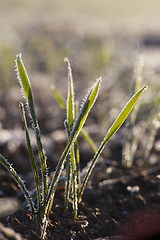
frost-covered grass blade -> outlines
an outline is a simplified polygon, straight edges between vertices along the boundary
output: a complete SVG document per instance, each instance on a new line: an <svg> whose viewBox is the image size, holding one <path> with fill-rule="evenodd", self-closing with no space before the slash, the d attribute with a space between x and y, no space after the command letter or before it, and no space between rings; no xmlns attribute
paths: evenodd
<svg viewBox="0 0 160 240"><path fill-rule="evenodd" d="M67 106L66 104L67 108L66 110L67 112L67 120L70 127L71 128L72 128L73 122L75 118L75 109L74 96L73 81L72 73L69 61L66 57L64 60L66 62L68 69L68 91Z"/></svg>
<svg viewBox="0 0 160 240"><path fill-rule="evenodd" d="M16 65L17 77L18 77L22 90L23 93L26 100L29 111L32 121L33 127L35 132L38 150L40 158L41 163L41 167L43 182L43 202L44 208L45 210L47 195L48 191L47 180L47 169L45 152L43 146L41 138L40 131L38 123L35 112L33 96L30 82L28 77L27 72L25 68L21 58L21 54L19 54L18 56L17 54Z"/></svg>
<svg viewBox="0 0 160 240"><path fill-rule="evenodd" d="M94 153L98 152L97 151L97 148L95 144L89 135L85 130L83 127L81 130L81 134L83 138L84 138L86 142ZM63 97L60 93L56 88L55 86L53 87L52 88L52 92L55 98L59 104L59 105L63 110L67 110L66 109L65 101ZM54 92L53 90L54 88Z"/></svg>
<svg viewBox="0 0 160 240"><path fill-rule="evenodd" d="M65 163L69 166L68 167L66 170L68 170L67 177L66 181L69 183L66 183L66 190L65 188L66 194L65 192L66 198L65 197L66 202L65 205L67 208L68 204L69 198L70 184L71 182L69 178L70 178L70 172L72 176L72 186L73 198L73 202L74 218L77 218L77 190L76 163L75 155L74 150L74 143L73 146L70 150L70 154L67 156L70 156L66 159L70 162ZM66 116L67 114L66 128L68 139L69 139L71 132L72 127L75 120L75 111L74 94L74 90L72 72L71 67L68 59L66 58L63 60L66 62L68 70L68 94L66 106Z"/></svg>
<svg viewBox="0 0 160 240"><path fill-rule="evenodd" d="M37 169L35 160L31 144L28 130L25 114L24 107L22 103L19 103L23 121L26 134L26 139L28 151L31 162L32 167L35 179L37 192L37 208L38 216L38 220L40 223L41 207L41 196L40 189L39 178Z"/></svg>
<svg viewBox="0 0 160 240"><path fill-rule="evenodd" d="M29 207L29 208L35 218L36 215L36 211L34 207L34 204L30 196L30 194L26 187L24 183L18 175L17 173L8 161L0 154L0 161L3 165L12 175L18 184L21 189L22 189L25 196L27 200Z"/></svg>

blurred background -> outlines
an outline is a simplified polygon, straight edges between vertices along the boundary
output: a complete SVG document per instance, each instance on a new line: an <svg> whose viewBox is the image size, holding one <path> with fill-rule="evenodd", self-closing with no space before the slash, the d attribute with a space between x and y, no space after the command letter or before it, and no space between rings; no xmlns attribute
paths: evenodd
<svg viewBox="0 0 160 240"><path fill-rule="evenodd" d="M160 1L158 0L88 0L89 1L79 0L75 1L71 0L59 1L61 0L34 0L30 1L26 0L0 0L0 121L2 130L1 133L1 146L5 143L11 141L11 134L13 137L14 143L10 144L4 152L5 157L9 157L9 151L15 153L19 142L15 145L15 134L21 136L22 125L20 112L18 106L19 101L23 101L18 82L16 76L14 62L17 54L22 53L22 58L26 67L32 85L35 101L37 117L39 121L42 133L46 135L50 133L53 139L56 136L62 136L58 139L65 139L65 135L56 132L63 128L63 121L65 118L65 113L58 107L50 89L51 85L55 85L64 96L65 99L67 95L67 70L63 58L68 57L72 66L76 98L80 103L88 88L96 79L101 76L103 80L99 98L86 124L95 139L102 139L106 130L111 124L130 96L134 77L134 71L141 56L144 58L143 76L143 84L150 86L141 99L142 107L140 111L141 116L159 90L160 83ZM6 132L8 129L13 131Z"/></svg>

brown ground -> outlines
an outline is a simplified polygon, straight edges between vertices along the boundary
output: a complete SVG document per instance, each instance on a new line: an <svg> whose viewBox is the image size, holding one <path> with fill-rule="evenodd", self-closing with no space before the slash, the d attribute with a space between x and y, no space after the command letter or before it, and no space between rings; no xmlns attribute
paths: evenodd
<svg viewBox="0 0 160 240"><path fill-rule="evenodd" d="M74 222L71 205L66 217L63 216L63 199L63 188L58 190L56 195L55 202L50 215L50 222L47 231L47 239L102 239L114 235L127 236L127 238L122 237L121 239L130 239L129 236L135 237L134 239L159 239L160 235L159 229L156 225L160 223L159 211L160 213L159 204L160 199L159 188L160 181L158 176L160 169L158 165L148 169L140 169L136 167L132 168L132 170L124 170L119 166L109 166L106 161L106 167L110 168L108 176L109 180L105 180L104 174L99 164L95 169L89 184L84 193L82 201L79 205L78 216L78 220ZM27 239L40 239L39 234L33 231L33 223L31 213L27 210L23 210L10 215L6 218L1 219L3 224L10 227ZM3 197L17 197L20 193L15 183L12 179L9 174L2 172L1 177L0 186L3 193ZM138 237L142 231L147 232L147 237ZM153 238L153 234L152 229L158 236L157 238ZM135 187L140 187L137 189L129 189L128 186ZM151 237L147 238L149 235L151 231ZM119 239L117 236L113 239ZM5 199L4 205L5 207L6 200ZM140 216L135 214L141 214Z"/></svg>

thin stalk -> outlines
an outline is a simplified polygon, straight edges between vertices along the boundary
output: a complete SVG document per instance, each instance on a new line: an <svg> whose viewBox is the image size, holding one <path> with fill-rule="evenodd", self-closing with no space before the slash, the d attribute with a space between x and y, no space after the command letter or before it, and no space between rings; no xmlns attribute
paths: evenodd
<svg viewBox="0 0 160 240"><path fill-rule="evenodd" d="M84 128L81 130L81 134L92 150L94 154L95 153L96 153L98 149L97 148L95 144L89 135Z"/></svg>
<svg viewBox="0 0 160 240"><path fill-rule="evenodd" d="M38 220L40 223L41 211L41 196L40 189L39 178L37 169L35 160L31 144L28 130L25 114L24 107L22 103L19 104L22 116L23 121L26 134L26 139L28 151L31 162L32 167L33 171L36 184L37 194L37 208L38 216Z"/></svg>
<svg viewBox="0 0 160 240"><path fill-rule="evenodd" d="M153 121L153 124L148 138L144 152L144 154L143 159L145 163L148 158L149 158L150 152L153 146L153 141L154 143L155 136L159 127L160 127L160 115L158 110L158 113L156 117Z"/></svg>
<svg viewBox="0 0 160 240"><path fill-rule="evenodd" d="M79 193L81 187L81 183L80 168L80 158L78 145L78 141L76 138L74 144L75 161L76 165L77 177L77 187ZM78 114L79 104L80 103L76 102L75 107L75 116ZM84 129L81 129L81 133L82 131Z"/></svg>
<svg viewBox="0 0 160 240"><path fill-rule="evenodd" d="M66 109L65 101L63 97L57 90L55 86L52 86L51 88L52 92L56 99L59 104L63 110L67 110Z"/></svg>
<svg viewBox="0 0 160 240"><path fill-rule="evenodd" d="M80 168L80 158L79 153L78 142L76 138L74 146L75 157L76 163L77 174L77 178L78 192L79 192L81 187L81 183ZM82 133L82 130L81 131Z"/></svg>
<svg viewBox="0 0 160 240"><path fill-rule="evenodd" d="M34 218L36 215L36 211L34 207L34 204L31 197L29 192L26 188L25 184L24 183L18 175L17 173L8 161L0 154L0 160L3 165L12 175L18 184L19 186L22 190L28 202L30 210Z"/></svg>
<svg viewBox="0 0 160 240"><path fill-rule="evenodd" d="M71 156L70 161L71 161L72 177L72 184L73 200L73 207L74 215L74 219L77 219L77 207L78 209L77 204L77 178L76 169L75 156L74 151L74 147L72 147L71 150Z"/></svg>
<svg viewBox="0 0 160 240"><path fill-rule="evenodd" d="M65 215L68 209L69 196L70 192L71 180L71 164L70 157L71 159L70 153L69 153L66 159L66 173L65 188L65 204L64 213ZM70 127L67 120L64 121L64 125L67 135L68 140L69 138L70 132L70 130L71 132Z"/></svg>
<svg viewBox="0 0 160 240"><path fill-rule="evenodd" d="M68 164L67 175L68 175L66 181L67 179L66 188L66 193L65 200L66 198L65 207L65 212L67 209L68 202L69 198L70 182L70 176L72 172L72 185L73 199L73 203L74 219L78 218L77 217L77 181L76 164L74 148L74 143L70 150L70 154L67 156ZM68 139L71 133L70 128L68 122L69 121L65 121L65 128L67 132L68 137Z"/></svg>
<svg viewBox="0 0 160 240"><path fill-rule="evenodd" d="M68 154L66 161L66 173L65 188L65 200L64 215L65 215L68 209L69 196L70 192L71 180L71 166L70 161L70 157Z"/></svg>

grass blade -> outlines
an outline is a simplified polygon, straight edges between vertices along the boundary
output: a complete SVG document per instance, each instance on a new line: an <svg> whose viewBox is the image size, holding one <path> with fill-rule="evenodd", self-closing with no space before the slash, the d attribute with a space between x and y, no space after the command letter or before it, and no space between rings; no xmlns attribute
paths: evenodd
<svg viewBox="0 0 160 240"><path fill-rule="evenodd" d="M85 130L83 127L81 130L81 134L82 136L85 140L88 145L92 150L95 154L97 152L97 148L95 144L89 135ZM53 88L52 86L52 91L54 95L55 98L59 104L60 107L64 110L66 110L65 100L64 99L58 91L55 86Z"/></svg>
<svg viewBox="0 0 160 240"><path fill-rule="evenodd" d="M67 113L67 118L68 128L66 127L68 138L68 140L71 133L72 126L75 119L75 110L74 95L73 80L71 67L68 59L66 57L64 60L67 65L68 69L68 94L66 107ZM70 172L70 168L71 166L72 180L72 186L73 198L73 202L74 218L77 218L77 184L76 171L75 156L74 152L74 148L72 147L70 150L70 155L68 165L69 163L68 172L69 170L68 177L69 177ZM71 186L67 186L68 189L65 189L68 191L70 187ZM68 204L68 199L66 199L66 204ZM69 195L68 192L67 195Z"/></svg>
<svg viewBox="0 0 160 240"><path fill-rule="evenodd" d="M28 190L27 190L25 185L24 183L18 175L17 173L8 161L0 154L0 160L3 165L12 175L20 187L22 189L25 196L29 205L30 210L35 218L35 214L36 212L34 206L34 204L30 196L30 194Z"/></svg>
<svg viewBox="0 0 160 240"><path fill-rule="evenodd" d="M56 185L58 181L64 165L65 160L68 154L70 149L73 144L75 139L76 139L80 132L85 122L91 108L95 102L97 98L99 91L101 80L101 78L99 78L92 87L86 96L81 107L81 110L79 115L73 126L73 130L72 131L67 145L60 159L56 168L56 170L50 186L47 201L48 204L46 208L46 213L50 214L49 213L51 208L51 201L54 196L55 192Z"/></svg>
<svg viewBox="0 0 160 240"><path fill-rule="evenodd" d="M80 169L80 158L79 153L78 142L76 138L74 145L74 149L76 162L77 176L77 181L78 193L80 190L81 184ZM82 133L82 130L81 131Z"/></svg>
<svg viewBox="0 0 160 240"><path fill-rule="evenodd" d="M77 173L75 156L75 152L74 143L70 150L70 155L67 156L68 160L68 174L69 175L71 171L72 175L72 187L73 199L73 203L74 219L78 218L77 217L77 185L78 187L77 182ZM67 180L67 184L66 195L67 193L66 200L66 204L64 205L68 205L69 196L70 184L69 186L70 181L69 176L68 176ZM70 128L68 122L69 121L65 121L67 133L68 137L69 137L71 133ZM69 184L68 182L69 180Z"/></svg>
<svg viewBox="0 0 160 240"><path fill-rule="evenodd" d="M65 188L65 206L64 213L65 215L68 209L69 196L70 192L71 180L71 166L70 155L69 153L66 159L66 173ZM68 139L69 138L70 132L70 127L67 120L65 120L64 123L65 128L67 135Z"/></svg>
<svg viewBox="0 0 160 240"><path fill-rule="evenodd" d="M69 196L70 192L71 180L71 168L70 159L70 155L68 155L66 161L67 165L66 163L66 173L65 188L65 200L64 215L65 215L68 209Z"/></svg>
<svg viewBox="0 0 160 240"><path fill-rule="evenodd" d="M77 219L77 207L78 209L77 204L77 180L76 167L75 158L74 147L72 147L70 151L71 151L71 159L70 157L71 161L72 175L72 184L73 200L73 205L74 215L74 219Z"/></svg>
<svg viewBox="0 0 160 240"><path fill-rule="evenodd" d="M78 197L78 201L80 201L82 194L84 190L86 184L94 166L96 162L103 150L106 144L110 138L119 128L125 120L137 101L141 94L147 87L148 86L145 86L139 90L128 102L119 115L107 133L98 150L95 156L94 157L92 162L87 172L82 185L81 190Z"/></svg>
<svg viewBox="0 0 160 240"><path fill-rule="evenodd" d="M68 69L68 91L67 106L67 118L70 128L72 128L73 122L75 118L75 111L74 96L73 84L73 80L72 73L69 61L66 57L64 60L66 62Z"/></svg>
<svg viewBox="0 0 160 240"><path fill-rule="evenodd" d="M51 89L54 96L57 101L62 109L65 110L66 110L66 108L65 101L63 97L57 90L55 86L51 86L53 87Z"/></svg>
<svg viewBox="0 0 160 240"><path fill-rule="evenodd" d="M81 134L92 150L94 154L95 153L96 153L98 149L97 148L95 144L92 139L91 139L89 135L84 128L81 130Z"/></svg>
<svg viewBox="0 0 160 240"><path fill-rule="evenodd" d="M45 208L48 190L47 181L47 173L46 158L45 153L41 139L40 131L38 123L35 112L33 96L31 87L29 79L25 68L21 58L21 54L19 54L18 56L17 54L16 65L17 77L18 77L21 87L27 102L27 104L30 114L32 120L33 126L35 132L38 150L40 158L41 163L41 167L43 183L43 200L44 208Z"/></svg>
<svg viewBox="0 0 160 240"><path fill-rule="evenodd" d="M22 103L19 103L23 121L26 134L26 139L28 151L32 167L33 171L36 184L37 194L37 205L38 217L38 221L40 221L41 207L41 196L40 189L39 178L37 169L35 160L31 144L28 130L25 114L24 107Z"/></svg>
<svg viewBox="0 0 160 240"><path fill-rule="evenodd" d="M85 97L81 106L80 112L78 117L73 127L73 130L71 136L75 135L74 134L74 132L76 132L75 137L76 140L77 136L80 132L85 122L89 112L96 100L98 95L101 81L102 81L100 77L93 85L90 90L89 90L87 95Z"/></svg>

